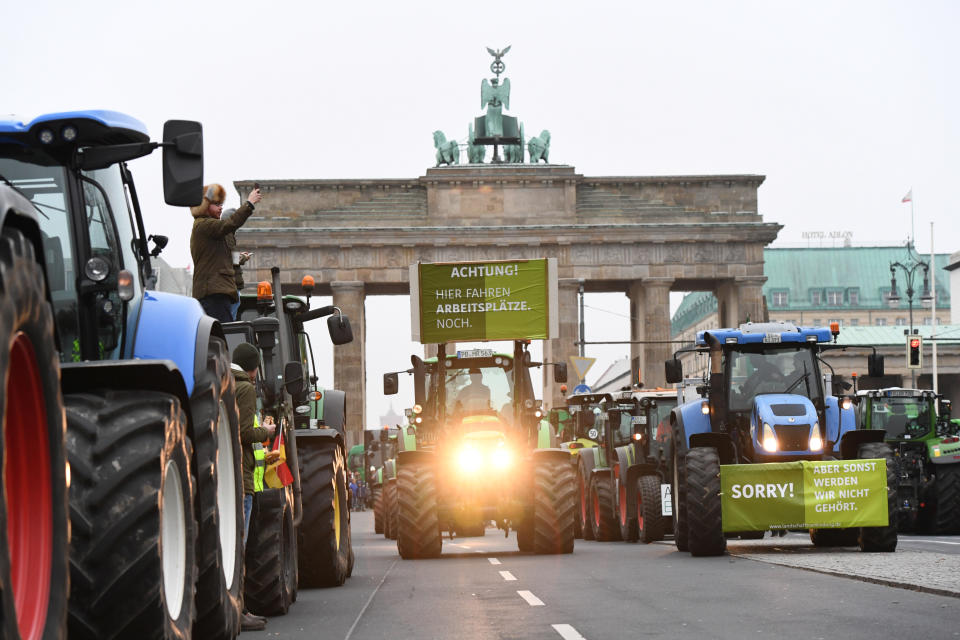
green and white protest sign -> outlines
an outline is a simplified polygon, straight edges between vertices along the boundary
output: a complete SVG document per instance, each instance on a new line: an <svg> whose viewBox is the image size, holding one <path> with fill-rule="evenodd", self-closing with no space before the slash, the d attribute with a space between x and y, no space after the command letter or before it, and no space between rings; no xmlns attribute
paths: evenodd
<svg viewBox="0 0 960 640"><path fill-rule="evenodd" d="M412 324L413 340L424 343L495 340L546 339L558 336L556 259L543 259L485 262L417 264L410 268Z"/></svg>
<svg viewBox="0 0 960 640"><path fill-rule="evenodd" d="M723 531L887 526L888 522L887 499L886 460L881 459L812 461L721 466L721 502Z"/></svg>

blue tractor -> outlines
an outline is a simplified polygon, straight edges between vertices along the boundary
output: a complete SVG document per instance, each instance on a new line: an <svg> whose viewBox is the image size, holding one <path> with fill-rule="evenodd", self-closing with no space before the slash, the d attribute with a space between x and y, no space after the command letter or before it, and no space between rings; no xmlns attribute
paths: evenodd
<svg viewBox="0 0 960 640"><path fill-rule="evenodd" d="M698 332L695 346L678 352L665 366L668 383L681 382L684 376L678 354L693 351L709 355L709 377L700 397L677 407L671 412L674 534L677 549L697 555L721 555L727 547L721 520L720 465L858 458L882 458L886 460L889 526L854 529L811 529L813 544L825 546L858 544L863 551L894 551L897 542L895 504L896 481L892 451L883 441L883 431L857 430L850 398L840 399L825 387L820 357L840 328L811 328L782 323L747 323L734 328ZM870 375L882 375L882 360L872 355L869 361Z"/></svg>
<svg viewBox="0 0 960 640"><path fill-rule="evenodd" d="M229 356L221 327L193 299L149 290L155 278L151 262L167 239L147 235L128 162L162 148L164 196L168 205L188 207L201 201L203 170L202 127L195 121L167 121L162 142L151 141L143 122L113 111L76 111L43 115L31 121L0 119L0 341L0 371L3 377L4 504L0 510L0 586L5 637L69 637L232 638L239 632L242 579L242 485L237 415Z"/></svg>

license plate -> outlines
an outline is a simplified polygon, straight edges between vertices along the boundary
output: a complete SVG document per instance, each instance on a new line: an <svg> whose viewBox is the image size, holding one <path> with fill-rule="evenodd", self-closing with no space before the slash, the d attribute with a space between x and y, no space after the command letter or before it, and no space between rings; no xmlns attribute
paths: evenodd
<svg viewBox="0 0 960 640"><path fill-rule="evenodd" d="M644 414L640 416L631 416L631 424L643 424L643 425L647 424L647 418Z"/></svg>
<svg viewBox="0 0 960 640"><path fill-rule="evenodd" d="M781 335L778 333L766 333L763 339L763 343L781 343Z"/></svg>

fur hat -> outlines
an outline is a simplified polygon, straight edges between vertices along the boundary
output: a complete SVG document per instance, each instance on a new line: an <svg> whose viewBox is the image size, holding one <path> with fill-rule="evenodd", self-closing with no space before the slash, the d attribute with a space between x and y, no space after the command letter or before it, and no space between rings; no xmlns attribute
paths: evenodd
<svg viewBox="0 0 960 640"><path fill-rule="evenodd" d="M237 365L247 372L257 370L260 362L260 356L259 352L255 346L246 342L241 342L234 350L232 356L233 363Z"/></svg>
<svg viewBox="0 0 960 640"><path fill-rule="evenodd" d="M190 208L191 212L194 217L198 217L207 215L208 208L211 203L221 205L226 201L226 191L222 185L214 183L203 187L203 199L201 204Z"/></svg>

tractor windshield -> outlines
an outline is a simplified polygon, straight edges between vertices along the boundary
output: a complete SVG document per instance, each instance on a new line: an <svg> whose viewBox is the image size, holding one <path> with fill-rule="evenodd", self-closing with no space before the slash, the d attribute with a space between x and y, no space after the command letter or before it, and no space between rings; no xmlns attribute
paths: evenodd
<svg viewBox="0 0 960 640"><path fill-rule="evenodd" d="M763 394L795 394L807 397L817 406L822 406L822 395L819 370L812 350L805 346L757 350L730 350L725 353L729 384L729 407L731 412L750 412L755 396Z"/></svg>
<svg viewBox="0 0 960 640"><path fill-rule="evenodd" d="M446 415L453 417L464 417L470 415L498 415L507 422L513 422L513 375L501 366L456 366L445 369Z"/></svg>
<svg viewBox="0 0 960 640"><path fill-rule="evenodd" d="M930 403L921 398L899 397L883 397L873 400L872 405L871 427L875 429L886 429L886 439L909 439L923 437L933 430L934 418L930 410Z"/></svg>

